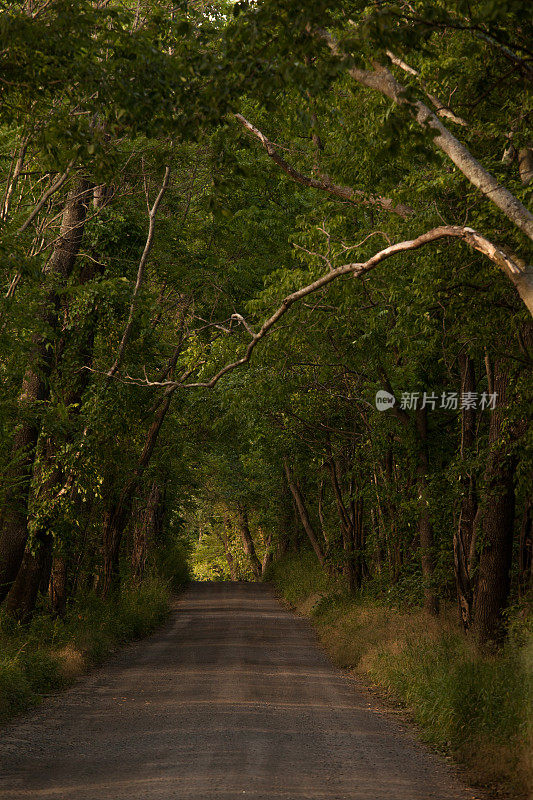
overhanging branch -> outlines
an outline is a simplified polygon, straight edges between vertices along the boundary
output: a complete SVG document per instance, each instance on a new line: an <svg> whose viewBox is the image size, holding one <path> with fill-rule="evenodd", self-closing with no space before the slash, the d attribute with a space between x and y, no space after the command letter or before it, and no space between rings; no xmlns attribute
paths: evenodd
<svg viewBox="0 0 533 800"><path fill-rule="evenodd" d="M357 67L348 67L348 74L361 85L378 92L396 104L405 108L413 119L424 129L432 132L434 144L443 151L470 182L501 210L514 225L533 240L533 214L507 189L498 183L496 179L446 127L434 112L420 100L410 100L404 87L387 68L375 61L370 69L361 69ZM316 35L323 39L333 53L341 58L345 57L337 42L329 32L323 29L315 31Z"/></svg>
<svg viewBox="0 0 533 800"><path fill-rule="evenodd" d="M415 213L409 206L402 204L395 205L390 198L371 195L363 191L335 184L326 176L322 176L322 180L306 176L297 170L283 158L279 154L274 144L256 127L240 114L235 114L235 118L251 133L259 140L270 157L292 180L305 186L325 192L345 201L358 205L369 205L378 206L383 210L405 218Z"/></svg>
<svg viewBox="0 0 533 800"><path fill-rule="evenodd" d="M276 310L255 333L239 314L234 316L252 336L242 357L225 365L208 380L187 382L192 370L184 374L179 381L149 381L148 377L144 381L131 379L126 382L136 385L169 389L179 388L191 389L198 388L213 388L223 376L250 361L254 350L260 341L266 337L271 330L295 303L325 287L337 279L347 275L359 277L369 272L384 261L399 253L412 251L439 240L446 239L459 239L482 254L504 271L514 284L533 316L533 268L527 265L517 258L509 255L471 228L462 226L439 226L413 239L396 243L378 252L367 261L362 263L348 263L329 271L311 283L287 295Z"/></svg>

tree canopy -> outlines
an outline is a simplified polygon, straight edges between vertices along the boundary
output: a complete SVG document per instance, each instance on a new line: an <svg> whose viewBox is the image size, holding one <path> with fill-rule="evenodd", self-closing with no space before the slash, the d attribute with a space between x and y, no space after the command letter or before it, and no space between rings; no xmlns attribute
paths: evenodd
<svg viewBox="0 0 533 800"><path fill-rule="evenodd" d="M457 598L463 625L483 647L502 639L507 604L527 594L531 583L531 378L533 287L532 19L525 0L295 3L291 0L165 3L80 0L29 0L4 4L0 20L2 229L0 240L0 460L0 596L14 615L27 620L46 588L58 614L83 585L104 595L156 568L179 542L187 542L197 577L258 579L286 549L312 548L324 570L355 592L366 590L419 603L435 615L443 599Z"/></svg>

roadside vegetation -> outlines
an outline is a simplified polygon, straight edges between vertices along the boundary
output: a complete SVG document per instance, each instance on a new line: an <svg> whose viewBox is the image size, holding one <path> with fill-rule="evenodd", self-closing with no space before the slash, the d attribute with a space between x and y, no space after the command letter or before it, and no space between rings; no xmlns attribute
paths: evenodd
<svg viewBox="0 0 533 800"><path fill-rule="evenodd" d="M144 625L134 609L155 578L182 574L185 547L195 578L261 580L273 560L299 567L284 557L311 552L309 597L321 590L318 619L344 619L336 634L352 661L410 705L435 738L461 753L489 752L490 732L524 731L512 708L526 709L519 654L533 583L532 419L533 311L533 85L531 0L412 0L405 2L258 0L183 3L74 0L14 0L3 9L0 30L0 514L0 599L8 656L27 696L38 692L40 658L45 682L61 680L56 649L78 644L87 614L103 613L103 642L117 641ZM354 654L361 631L361 596L379 637ZM99 634L79 645L89 662ZM404 633L396 644L384 607ZM419 619L418 655L409 624ZM160 614L149 600L146 625ZM524 775L519 751L508 759ZM401 678L411 669L417 687ZM445 675L445 651L454 669Z"/></svg>
<svg viewBox="0 0 533 800"><path fill-rule="evenodd" d="M119 594L103 599L94 592L79 593L62 616L53 615L44 604L36 610L30 624L22 625L4 611L0 612L0 722L5 722L17 714L37 704L50 693L65 688L87 671L99 664L121 645L146 636L155 630L166 618L171 606L171 583L157 575L144 580L140 585L125 589ZM179 588L175 579L172 584L173 592Z"/></svg>
<svg viewBox="0 0 533 800"><path fill-rule="evenodd" d="M337 582L325 578L311 553L285 556L274 564L268 574L279 593L297 612L310 618L324 647L336 663L379 691L388 700L405 708L418 726L425 741L452 756L466 768L468 778L478 785L500 790L502 796L528 798L533 776L532 750L533 738L533 633L524 608L516 608L509 614L509 636L505 646L498 655L482 655L471 640L465 639L453 607L446 607L438 620L423 611L367 594L355 597L346 593L345 588Z"/></svg>

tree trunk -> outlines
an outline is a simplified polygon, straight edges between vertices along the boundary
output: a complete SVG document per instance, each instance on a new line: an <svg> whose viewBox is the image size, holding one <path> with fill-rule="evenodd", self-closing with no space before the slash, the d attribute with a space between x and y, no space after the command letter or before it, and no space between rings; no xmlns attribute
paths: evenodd
<svg viewBox="0 0 533 800"><path fill-rule="evenodd" d="M54 555L50 579L49 592L52 609L57 616L62 616L65 612L68 594L68 564L66 555Z"/></svg>
<svg viewBox="0 0 533 800"><path fill-rule="evenodd" d="M24 554L23 559L15 580L6 599L5 606L9 613L22 622L28 622L33 615L39 591L43 582L47 582L50 572L50 560L52 548L52 538L47 532L37 536L34 544L35 552L27 548Z"/></svg>
<svg viewBox="0 0 533 800"><path fill-rule="evenodd" d="M9 469L8 477L14 484L14 488L9 489L3 502L0 536L0 602L6 597L16 577L22 562L28 536L28 504L34 461L40 426L40 421L36 413L32 417L30 411L36 403L44 401L47 394L44 382L36 372L27 370L23 382L22 392L19 398L19 406L21 413L27 408L28 414L26 420L20 423L14 437L12 449L12 463ZM39 354L34 351L35 361Z"/></svg>
<svg viewBox="0 0 533 800"><path fill-rule="evenodd" d="M482 547L479 558L478 582L474 606L474 631L477 642L483 648L490 648L501 643L504 635L503 612L507 604L510 586L515 510L514 480L516 464L516 458L512 453L509 431L506 427L508 411L508 387L510 375L510 365L502 361L494 363L493 374L494 390L497 394L497 404L491 414L489 433L489 450L484 479L484 490L480 513L480 524Z"/></svg>
<svg viewBox="0 0 533 800"><path fill-rule="evenodd" d="M461 484L463 492L458 526L454 533L453 545L454 559L454 568L460 617L465 631L469 630L472 620L473 591L469 567L470 553L474 535L474 526L477 510L477 503L475 475L470 471L461 477ZM464 407L461 412L461 440L460 455L463 460L469 456L475 444L476 426L476 409ZM461 392L475 392L475 376L473 360L466 354L460 358L461 380Z"/></svg>
<svg viewBox="0 0 533 800"><path fill-rule="evenodd" d="M355 593L360 587L360 574L357 569L355 547L355 540L354 519L353 515L346 507L343 500L342 493L338 477L338 472L336 463L330 448L330 457L326 465L330 476L336 502L340 523L341 534L344 556L343 571L348 583L348 588L351 593Z"/></svg>
<svg viewBox="0 0 533 800"><path fill-rule="evenodd" d="M101 594L105 597L119 583L119 559L122 537L131 512L131 504L139 483L150 461L164 420L170 405L176 386L167 390L157 411L153 422L148 432L144 448L131 477L122 490L116 502L105 513L102 537L103 545L103 572L100 587Z"/></svg>
<svg viewBox="0 0 533 800"><path fill-rule="evenodd" d="M54 333L58 327L58 313L60 301L56 285L46 293L43 303L43 320L52 330L52 337L34 337L34 345L19 397L20 419L14 438L12 450L12 463L8 476L14 486L4 495L0 537L0 602L6 597L17 574L22 561L28 535L28 501L36 449L40 428L41 405L49 396L49 379L52 368L52 342ZM52 255L45 269L45 275L51 277L52 283L58 280L64 284L72 272L81 245L88 202L87 191L89 184L82 179L69 194L63 215L60 234Z"/></svg>
<svg viewBox="0 0 533 800"><path fill-rule="evenodd" d="M265 550L261 566L261 576L264 577L273 559L272 544L272 534L270 533L264 537Z"/></svg>
<svg viewBox="0 0 533 800"><path fill-rule="evenodd" d="M158 485L154 481L138 512L134 528L131 559L134 582L141 583L144 574L150 546L158 538L161 528L161 515L162 493Z"/></svg>
<svg viewBox="0 0 533 800"><path fill-rule="evenodd" d="M102 536L103 548L103 568L101 579L98 583L101 595L105 597L119 582L119 557L123 533L131 513L131 504L138 485L152 457L162 426L178 384L175 384L164 391L161 401L158 405L153 422L148 432L144 448L131 477L121 491L117 500L105 513ZM182 348L185 319L183 314L181 321L181 338L164 372L164 376L171 376L175 368Z"/></svg>
<svg viewBox="0 0 533 800"><path fill-rule="evenodd" d="M424 590L424 607L429 614L437 616L439 609L439 602L433 587L434 561L434 552L433 531L431 522L428 491L429 457L427 439L427 407L414 409L416 445L416 483L419 515L418 520L418 534ZM392 408L392 412L404 427L408 428L411 424L411 415L395 403ZM394 394L388 378L384 375L388 391Z"/></svg>
<svg viewBox="0 0 533 800"><path fill-rule="evenodd" d="M44 502L47 506L47 512L43 519L38 521L41 532L37 531L37 538L44 540L48 534L50 546L46 548L46 554L34 556L26 550L22 568L26 576L19 585L16 592L12 591L9 603L12 613L17 617L16 602L20 602L22 615L27 619L31 618L38 593L32 581L38 580L39 572L37 568L28 571L28 564L37 557L45 559L41 568L42 575L50 574L52 553L52 536L48 533L53 530L59 511L59 495L65 478L63 466L58 456L62 445L58 433L54 439L48 438L41 449L39 473L49 476L43 482L37 479L38 487L32 506L40 505ZM77 416L82 399L90 379L90 372L82 367L89 366L92 360L96 321L94 312L88 316L88 324L82 337L79 351L73 354L73 361L69 363L69 373L66 377L68 388L64 395L64 402L69 411L69 417ZM85 284L97 275L97 265L92 261L80 277L79 285ZM56 346L56 360L60 358L66 346L63 335ZM61 614L67 598L58 603ZM66 433L66 442L71 440L70 434Z"/></svg>
<svg viewBox="0 0 533 800"><path fill-rule="evenodd" d="M282 524L282 528L276 540L276 558L280 558L284 556L294 544L298 537L298 517L294 500L286 481L284 479L282 487L282 514L281 518Z"/></svg>
<svg viewBox="0 0 533 800"><path fill-rule="evenodd" d="M379 506L381 513L385 535L385 544L390 575L393 583L396 583L399 579L402 566L402 550L400 541L397 532L397 512L396 503L390 498L398 496L399 492L393 492L391 488L395 479L393 464L394 464L392 446L389 446L385 455L383 470L385 475L387 491L385 501L381 511L381 501L379 501ZM377 493L378 479L375 473L376 494Z"/></svg>
<svg viewBox="0 0 533 800"><path fill-rule="evenodd" d="M354 533L354 545L356 560L356 569L358 586L361 587L364 578L368 577L369 572L365 556L366 541L364 519L364 501L361 496L353 503Z"/></svg>
<svg viewBox="0 0 533 800"><path fill-rule="evenodd" d="M432 585L434 569L434 550L433 531L430 516L427 479L429 466L429 459L427 447L427 408L415 410L415 416L418 444L417 479L417 486L419 505L419 519L418 526L423 580L424 584L424 606L427 612L433 615L437 615L439 610L439 602Z"/></svg>
<svg viewBox="0 0 533 800"><path fill-rule="evenodd" d="M325 559L323 550L312 526L302 493L298 484L294 480L289 465L288 459L284 457L283 462L288 484L292 494L303 526L315 553L321 565L325 566Z"/></svg>
<svg viewBox="0 0 533 800"><path fill-rule="evenodd" d="M531 498L526 498L522 519L520 534L519 553L519 590L521 595L527 595L532 587L532 583L533 573L532 569L533 563L533 534L532 505Z"/></svg>
<svg viewBox="0 0 533 800"><path fill-rule="evenodd" d="M244 550L250 562L253 574L258 581L261 577L261 564L255 550L255 546L250 531L247 511L246 506L239 504L237 508L239 528Z"/></svg>

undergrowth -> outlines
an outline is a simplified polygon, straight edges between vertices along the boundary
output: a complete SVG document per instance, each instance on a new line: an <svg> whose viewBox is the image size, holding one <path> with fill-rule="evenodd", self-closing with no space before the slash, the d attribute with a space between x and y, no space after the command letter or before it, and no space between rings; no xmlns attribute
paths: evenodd
<svg viewBox="0 0 533 800"><path fill-rule="evenodd" d="M78 597L63 617L53 617L43 608L28 626L20 625L4 612L0 612L0 721L5 721L39 702L43 696L65 687L86 670L99 663L120 644L145 636L154 630L167 616L170 606L170 591L167 583L159 578L149 578L138 587L124 589L120 595L103 600L92 593Z"/></svg>
<svg viewBox="0 0 533 800"><path fill-rule="evenodd" d="M517 613L510 627L509 641L499 655L488 657L480 654L458 626L455 608L436 620L419 609L406 611L389 605L375 597L351 598L325 575L312 553L288 556L272 566L270 576L281 595L301 613L310 616L324 645L337 664L363 676L395 702L408 709L427 742L445 751L467 767L469 779L480 785L496 787L507 796L528 797L532 786L533 764L530 755L533 751L533 636L525 621Z"/></svg>

